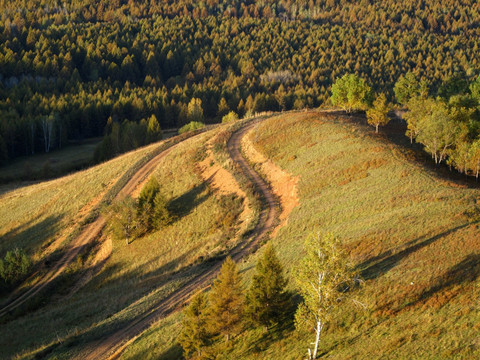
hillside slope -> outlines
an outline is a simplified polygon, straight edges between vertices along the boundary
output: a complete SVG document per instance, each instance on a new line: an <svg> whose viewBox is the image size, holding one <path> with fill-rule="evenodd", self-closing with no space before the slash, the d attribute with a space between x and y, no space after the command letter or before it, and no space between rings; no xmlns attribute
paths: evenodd
<svg viewBox="0 0 480 360"><path fill-rule="evenodd" d="M332 232L340 238L352 261L365 280L364 286L356 294L357 299L366 305L366 309L345 302L334 315L334 321L327 326L321 340L321 355L336 359L411 358L433 359L474 358L480 356L480 311L478 307L480 264L478 189L468 188L465 184L441 178L433 171L410 159L406 151L381 136L374 136L370 128L343 119L312 112L282 115L266 120L251 133L251 139L258 150L288 172L300 178L298 185L300 204L294 208L287 222L272 241L289 274L302 257L302 247L305 239L312 231ZM313 340L312 335L294 332L288 325L265 335L262 330L247 330L234 340L232 346L221 355L221 359L304 359L307 345ZM173 314L148 331L126 350L123 359L176 359L182 354L177 342L180 314ZM257 255L240 264L247 286Z"/></svg>
<svg viewBox="0 0 480 360"><path fill-rule="evenodd" d="M284 170L298 190L298 200L289 205L289 214L271 240L290 278L293 269L303 256L302 248L305 238L312 232L332 232L339 237L350 258L365 280L364 286L354 294L366 309L347 303L341 305L324 331L321 341L321 354L335 359L362 358L415 358L430 359L475 358L480 356L480 311L478 307L480 264L478 189L437 176L436 172L411 159L403 149L351 120L315 112L282 114L263 120L244 136L255 150ZM177 215L171 224L130 244L104 236L103 241L111 241L111 253L102 269L82 288L72 293L72 282L61 283L55 295L44 299L37 309L0 323L0 357L21 359L42 358L70 359L81 354L95 342L123 329L182 287L209 266L205 259L213 259L238 244L238 230L250 228L242 222L253 221L258 214L255 198L242 199L242 189L231 189L236 200L227 203L217 181L206 179L201 167L209 151L213 154L207 165L218 170L220 165L231 172L233 167L225 148L228 124L186 140L167 155L153 173L162 185L162 191ZM283 324L266 335L262 329L247 329L219 356L223 359L303 359L312 335L294 332L292 324ZM121 358L126 359L179 359L183 353L177 342L182 313L174 312L146 331L127 347ZM45 198L53 191L74 191L75 183L63 190L46 183L4 194L0 201L22 201L10 195L26 193L41 186L52 186L45 194L29 197L29 203ZM246 287L250 281L258 252L239 262ZM82 276L86 265L81 262L70 268L70 274ZM104 170L117 162L130 162L128 154L104 165ZM272 180L272 173L263 165L256 165L256 169ZM99 175L98 168L82 173L85 180ZM24 242L33 249L41 248L42 239ZM278 183L272 181L273 190L281 197ZM249 195L248 182L238 184ZM21 219L6 213L12 223ZM249 216L240 215L249 207Z"/></svg>

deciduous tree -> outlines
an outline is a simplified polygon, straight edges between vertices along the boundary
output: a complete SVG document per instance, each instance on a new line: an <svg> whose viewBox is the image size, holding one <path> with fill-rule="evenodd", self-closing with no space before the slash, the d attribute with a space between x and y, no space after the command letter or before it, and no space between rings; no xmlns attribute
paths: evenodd
<svg viewBox="0 0 480 360"><path fill-rule="evenodd" d="M388 116L389 108L386 97L382 92L380 95L378 95L373 103L373 107L367 110L366 114L367 116L367 120L369 124L375 126L376 132L377 134L379 125L385 126L391 120Z"/></svg>
<svg viewBox="0 0 480 360"><path fill-rule="evenodd" d="M341 249L338 239L331 234L323 236L319 234L310 234L305 243L306 255L298 267L295 276L299 292L303 299L295 315L296 327L315 331L314 350L308 349L309 359L316 359L322 329L331 318L333 310L349 293L350 289L354 283L354 276L346 256Z"/></svg>
<svg viewBox="0 0 480 360"><path fill-rule="evenodd" d="M339 106L344 110L349 113L355 110L365 110L368 104L370 92L370 88L363 79L354 74L346 74L337 80L332 86L332 93L331 100L334 105Z"/></svg>

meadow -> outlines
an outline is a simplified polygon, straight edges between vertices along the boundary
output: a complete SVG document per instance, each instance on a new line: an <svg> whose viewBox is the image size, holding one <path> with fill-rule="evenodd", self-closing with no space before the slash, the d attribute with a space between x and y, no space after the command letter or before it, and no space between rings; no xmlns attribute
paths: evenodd
<svg viewBox="0 0 480 360"><path fill-rule="evenodd" d="M478 304L480 265L478 190L475 185L438 175L437 170L411 156L412 150L393 143L384 135L374 135L372 129L355 120L313 112L284 114L266 119L253 129L250 138L255 148L291 175L298 177L299 205L293 209L285 225L278 230L272 241L290 279L289 288L295 290L291 272L303 256L303 243L308 234L333 232L338 237L355 268L365 281L353 295L363 307L346 301L333 313L333 321L323 330L320 354L337 359L376 358L414 358L431 359L474 358L480 356L480 313ZM212 184L204 179L198 165L206 156L205 144L212 143L213 161L234 173L225 153L226 127L222 126L182 142L168 154L154 172L175 216L168 226L126 245L124 239L113 239L104 234L102 242L111 241L111 253L103 266L87 284L72 293L72 288L88 269L89 262L82 259L71 267L53 295L43 297L31 310L0 323L2 358L27 359L38 358L67 359L80 355L89 344L123 326L149 309L204 268L205 259L226 250L231 244L232 228L239 228L238 208L233 207ZM101 198L126 169L158 145L153 145L119 157L86 171L49 182L5 190L2 196L1 230L14 235L1 244L4 251L18 242L32 254L39 254L67 222L75 222L75 214L97 198ZM294 331L293 322L287 322L266 333L261 329L247 328L225 348L218 348L221 359L298 359L306 357L306 349L313 335ZM180 330L181 312L175 312L154 325L127 347L122 359L180 359L183 351L176 341ZM239 263L245 287L249 284L260 250ZM61 221L48 234L45 227L35 227L36 222L62 213ZM236 173L240 186L249 187ZM37 237L27 236L32 226ZM79 193L80 186L92 190ZM26 231L13 232L17 227Z"/></svg>
<svg viewBox="0 0 480 360"><path fill-rule="evenodd" d="M6 334L0 341L2 352L1 358L12 358L25 359L38 357L69 358L80 353L89 342L131 320L187 281L197 271L201 269L203 260L217 251L222 251L228 243L236 224L241 202L233 202L234 206L212 190L208 182L202 178L197 165L202 156L202 145L218 131L213 130L185 141L171 150L153 174L159 181L173 215L171 223L158 231L136 239L128 247L123 239L111 238L106 231L100 242L110 242L111 253L100 272L94 273L94 277L80 289L76 290L77 285L88 271L92 255L84 254L68 270L63 278L58 282L53 295L46 294L22 314L0 324L1 334ZM5 193L1 201L8 206L15 206L19 210L9 215L13 218L2 227L13 227L12 222L17 221L20 226L30 229L31 219L46 218L52 213L65 214L62 222L75 221L74 215L95 197L101 196L102 180L113 182L130 166L156 149L156 144L119 157L102 165L72 176L41 184L27 186ZM43 228L35 227L38 238L12 236L9 243L2 243L5 247L20 243L32 254L38 254L46 244L56 238L53 229L49 236ZM30 214L35 203L44 205L34 213ZM80 186L93 188L81 193L75 192ZM70 192L79 198L65 196ZM55 229L62 229L61 221Z"/></svg>
<svg viewBox="0 0 480 360"><path fill-rule="evenodd" d="M276 116L261 123L252 135L257 149L292 175L301 177L298 186L300 205L293 210L287 223L272 240L290 278L293 269L301 258L304 240L311 232L332 233L339 237L354 267L362 276L364 283L353 295L362 306L348 302L342 304L333 314L333 320L323 331L319 354L337 359L380 358L412 358L432 359L475 358L480 355L478 330L480 326L480 312L478 304L480 267L478 191L476 185L439 175L436 169L412 157L412 150L392 143L385 135L374 135L371 128L350 119L310 112ZM294 331L293 324L284 324L267 334L261 329L247 329L219 354L221 359L300 359L306 357L306 349L314 335ZM158 323L134 342L123 355L122 359L177 359L182 352L175 340L180 331L181 314L175 313ZM241 262L242 276L247 287L258 254ZM290 288L295 288L291 279Z"/></svg>

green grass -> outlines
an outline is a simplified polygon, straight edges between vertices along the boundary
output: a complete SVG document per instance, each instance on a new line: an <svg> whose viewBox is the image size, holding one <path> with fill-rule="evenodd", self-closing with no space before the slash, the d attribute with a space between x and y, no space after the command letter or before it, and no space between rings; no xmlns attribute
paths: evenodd
<svg viewBox="0 0 480 360"><path fill-rule="evenodd" d="M90 203L95 198L103 196L123 173L138 160L154 150L159 145L151 145L83 171L54 180L30 184L26 183L15 183L4 185L0 188L0 235L2 239L0 246L0 255L13 247L20 247L25 249L31 254L37 253L57 236L61 230L70 227L83 207Z"/></svg>
<svg viewBox="0 0 480 360"><path fill-rule="evenodd" d="M480 292L480 250L477 202L479 191L456 182L439 178L435 172L410 159L409 151L390 144L384 137L373 135L371 128L341 120L324 119L320 114L286 114L267 120L258 127L255 136L257 148L292 175L300 176L299 189L300 205L294 209L286 226L279 231L273 242L288 274L303 256L302 247L306 236L313 231L332 232L340 238L352 262L365 279L365 285L354 294L367 308L357 307L351 303L344 303L335 311L332 322L325 328L320 345L320 353L333 359L412 358L430 359L475 358L480 357L480 308L477 303ZM313 339L313 334L301 334L288 329L274 329L268 337L256 329L248 329L234 341L236 346L220 355L222 359L305 359L307 346ZM172 336L179 332L178 315L171 315L135 341L123 356L132 360L136 355L155 351L157 359L170 359L168 349L177 349ZM246 286L258 255L254 255L241 264Z"/></svg>
<svg viewBox="0 0 480 360"><path fill-rule="evenodd" d="M54 295L44 299L45 304L40 311L31 312L0 325L0 333L5 334L0 340L1 358L19 358L24 359L49 356L61 359L68 359L81 351L86 344L129 321L190 279L193 273L202 267L202 257L207 257L212 253L223 251L228 242L232 227L236 226L229 214L230 203L217 196L201 178L196 167L200 147L218 130L214 130L185 141L169 153L154 173L161 185L164 194L174 211L174 221L163 229L142 238L136 239L128 247L122 239L114 240L112 254L102 271L88 284L72 296L67 296L72 280L65 279L65 288L57 287ZM93 168L82 174L77 180L91 177L105 176L102 172L111 171L115 161L132 164L140 158L128 154L107 163L100 169ZM71 267L70 276L76 278L82 274L82 267ZM51 193L55 187L46 183L47 189ZM30 199L43 198L38 193ZM34 331L41 327L42 332ZM141 156L148 155L145 150ZM238 215L238 209L233 212Z"/></svg>
<svg viewBox="0 0 480 360"><path fill-rule="evenodd" d="M411 160L408 152L390 143L382 137L373 135L371 129L339 119L324 120L320 114L298 113L273 117L260 124L254 137L258 149L291 174L299 177L300 205L294 209L286 226L279 231L273 242L288 275L303 256L302 247L306 236L313 231L333 232L340 238L351 260L365 279L364 286L354 296L368 306L365 310L347 302L340 306L322 335L320 353L334 359L409 358L433 359L474 358L480 357L480 312L478 304L480 265L480 247L477 221L480 213L477 206L478 190L438 177L436 173ZM67 359L79 353L85 344L122 325L186 282L201 265L200 258L225 247L227 229L219 225L225 213L224 202L201 180L195 167L203 146L220 128L186 141L175 149L155 171L163 192L179 214L173 224L126 246L122 240L114 241L112 254L104 269L86 286L69 298L57 293L40 311L32 312L0 325L0 358L50 358ZM120 175L112 164L132 164L134 154L129 154L81 174L75 182L47 182L5 193L0 200L11 208L19 206L18 216L2 209L1 220L11 228L40 216L75 213L72 204L52 202L48 207L50 199L60 191L72 191L81 181L100 192L102 186L93 181L108 171ZM306 347L313 339L312 335L298 333L287 323L266 335L261 329L247 329L231 342L236 346L222 351L221 359L300 359L306 357ZM181 314L175 313L161 321L131 344L123 355L123 359L177 359L181 351L176 341L180 328ZM252 275L258 252L240 264L246 287ZM80 207L94 197L85 195L76 200ZM27 248L36 249L38 241L26 239ZM215 158L225 159L220 145Z"/></svg>
<svg viewBox="0 0 480 360"><path fill-rule="evenodd" d="M56 150L49 153L41 153L16 159L16 160L9 164L1 167L0 179L0 183L12 182L21 179L26 180L45 179L57 177L73 171L79 170L91 165L93 161L93 155L96 147L101 139L95 138L84 141L77 145L70 145L60 150Z"/></svg>

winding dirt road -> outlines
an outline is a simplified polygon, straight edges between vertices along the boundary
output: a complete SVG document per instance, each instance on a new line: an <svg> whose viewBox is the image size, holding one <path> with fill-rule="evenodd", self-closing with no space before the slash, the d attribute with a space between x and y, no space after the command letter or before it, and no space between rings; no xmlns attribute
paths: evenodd
<svg viewBox="0 0 480 360"><path fill-rule="evenodd" d="M91 344L78 358L87 360L114 359L118 358L127 346L156 322L181 307L199 289L209 286L219 271L223 261L218 260L189 281L181 288L175 291L166 298L153 305L142 315L138 317L129 324L99 341ZM230 157L242 173L246 175L254 185L257 191L262 194L263 209L260 214L259 220L250 237L239 244L229 254L236 262L256 248L261 239L273 230L279 213L278 202L267 184L251 167L241 153L241 139L247 132L261 120L255 120L233 134L227 145Z"/></svg>
<svg viewBox="0 0 480 360"><path fill-rule="evenodd" d="M106 218L100 215L97 219L87 226L69 245L65 253L49 270L37 283L21 294L12 300L0 310L0 317L1 317L17 308L33 297L41 291L48 285L62 274L69 265L74 261L76 257L85 246L93 241L100 235L106 224ZM155 169L162 160L176 145L172 145L149 161L134 174L123 188L119 191L114 200L121 200L135 191L138 185L142 183L147 176Z"/></svg>

